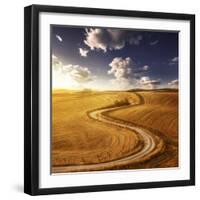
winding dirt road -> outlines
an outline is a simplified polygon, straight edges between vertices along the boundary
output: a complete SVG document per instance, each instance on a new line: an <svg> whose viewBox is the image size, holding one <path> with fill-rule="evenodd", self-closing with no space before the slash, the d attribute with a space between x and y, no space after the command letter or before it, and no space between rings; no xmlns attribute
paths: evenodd
<svg viewBox="0 0 200 200"><path fill-rule="evenodd" d="M101 122L120 127L134 131L134 133L138 134L139 137L142 142L142 146L134 154L121 158L102 163L90 164L83 165L63 166L56 167L53 171L54 174L54 172L59 173L63 173L67 171L69 172L82 171L92 171L103 170L112 169L113 167L126 165L131 163L132 164L142 162L150 159L161 151L164 147L164 143L162 139L149 131L149 130L139 127L133 125L133 124L117 119L113 119L113 118L108 116L107 114L112 111L125 108L136 105L137 104L130 104L132 105L118 106L120 107L109 108L99 109L94 111L88 112L88 116L93 119Z"/></svg>

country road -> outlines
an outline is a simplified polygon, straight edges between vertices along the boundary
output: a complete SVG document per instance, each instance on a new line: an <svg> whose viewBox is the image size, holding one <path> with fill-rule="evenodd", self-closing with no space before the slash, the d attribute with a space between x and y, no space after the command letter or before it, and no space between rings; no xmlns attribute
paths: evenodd
<svg viewBox="0 0 200 200"><path fill-rule="evenodd" d="M77 165L69 166L58 166L53 169L52 172L59 173L63 173L67 171L70 172L83 171L87 171L108 170L114 168L112 167L120 166L124 166L131 163L131 164L143 162L150 159L161 151L163 150L164 144L163 140L159 137L152 133L148 130L147 129L135 126L133 124L117 119L112 119L114 118L108 116L107 113L115 110L127 108L127 107L137 105L135 104L129 104L131 105L120 106L112 108L108 108L100 109L94 111L88 112L88 116L94 120L123 128L128 129L134 132L134 134L137 133L140 138L142 142L142 148L140 148L133 154L114 160L109 161L107 162L92 164Z"/></svg>

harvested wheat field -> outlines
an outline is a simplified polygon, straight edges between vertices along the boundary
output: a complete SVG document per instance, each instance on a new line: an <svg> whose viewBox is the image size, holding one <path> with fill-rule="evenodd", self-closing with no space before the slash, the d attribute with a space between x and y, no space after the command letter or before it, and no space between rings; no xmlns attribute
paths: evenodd
<svg viewBox="0 0 200 200"><path fill-rule="evenodd" d="M145 127L155 134L162 138L165 144L165 150L162 154L155 158L145 164L145 167L178 167L178 94L177 90L162 90L160 91L153 91L137 92L137 95L140 100L140 105L134 106L120 110L109 112L108 115L114 118L118 118L132 123L136 125L136 126Z"/></svg>
<svg viewBox="0 0 200 200"><path fill-rule="evenodd" d="M164 167L177 167L178 165L178 110L178 94L177 90L147 91L136 91L118 92L114 91L106 92L84 91L80 92L67 90L54 90L52 96L52 173L83 171L111 170L118 169L138 169Z"/></svg>

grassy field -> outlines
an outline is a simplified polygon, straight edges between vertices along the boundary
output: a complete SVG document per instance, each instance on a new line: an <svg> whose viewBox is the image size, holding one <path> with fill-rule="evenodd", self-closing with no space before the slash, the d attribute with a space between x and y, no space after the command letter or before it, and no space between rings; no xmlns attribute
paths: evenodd
<svg viewBox="0 0 200 200"><path fill-rule="evenodd" d="M123 128L107 125L89 118L86 113L91 110L111 105L113 105L116 99L133 98L134 95L125 92L119 94L112 92L69 92L57 91L53 93L52 106L52 118L53 122L52 133L52 162L53 166L73 165L97 163L116 159L134 152L138 142L138 136L131 131L124 130Z"/></svg>
<svg viewBox="0 0 200 200"><path fill-rule="evenodd" d="M137 91L136 93L132 91L128 92L97 92L89 91L81 92L62 90L54 90L52 97L52 168L56 170L56 167L64 166L83 165L107 162L128 156L133 154L137 151L138 147L142 145L139 135L130 130L100 122L90 118L87 114L90 111L100 108L116 106L127 101L139 105L129 106L126 108L106 113L114 119L120 119L131 123L137 126L145 127L155 134L163 139L166 145L165 151L153 158L145 162L138 163L137 165L130 163L129 165L123 166L123 169L136 168L163 167L175 167L178 163L178 132L177 128L178 118L177 114L178 102L178 91ZM119 169L116 165L114 168Z"/></svg>
<svg viewBox="0 0 200 200"><path fill-rule="evenodd" d="M147 163L146 167L174 167L178 166L178 93L175 89L175 91L143 91L137 92L137 95L140 100L141 104L137 106L130 107L126 109L115 111L108 113L110 116L128 121L142 127L146 127L156 134L163 138L167 147L163 155L158 158L156 163L155 159L151 162Z"/></svg>

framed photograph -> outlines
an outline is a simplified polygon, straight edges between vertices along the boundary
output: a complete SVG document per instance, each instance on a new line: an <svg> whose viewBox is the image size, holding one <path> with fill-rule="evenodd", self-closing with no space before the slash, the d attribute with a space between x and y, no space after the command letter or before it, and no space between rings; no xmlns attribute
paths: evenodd
<svg viewBox="0 0 200 200"><path fill-rule="evenodd" d="M101 191L163 187L194 185L195 181L195 15L184 14L132 11L36 5L25 7L25 70L24 167L24 192L32 195Z"/></svg>

